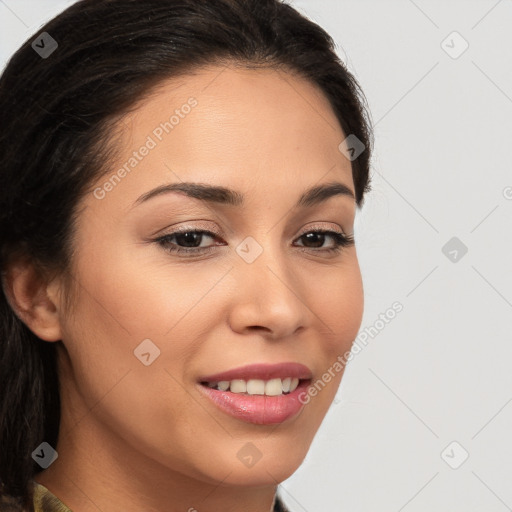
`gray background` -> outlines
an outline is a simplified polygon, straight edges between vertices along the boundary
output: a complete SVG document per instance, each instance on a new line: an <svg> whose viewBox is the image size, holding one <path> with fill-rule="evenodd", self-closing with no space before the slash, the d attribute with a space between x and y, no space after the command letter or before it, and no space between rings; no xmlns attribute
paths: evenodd
<svg viewBox="0 0 512 512"><path fill-rule="evenodd" d="M512 168L511 164L512 106L512 0L451 1L294 0L293 4L334 36L341 57L363 86L372 113L376 142L372 173L373 189L356 219L356 238L365 290L365 312L360 332L370 333L367 344L348 365L339 392L301 468L280 486L284 501L296 512L402 511L411 512L475 511L498 512L512 509L512 373L510 369L512 350ZM0 0L0 63L1 67L18 45L72 1L42 1ZM383 327L378 320L398 300L404 309ZM454 246L442 249L455 236ZM466 41L469 47L459 55Z"/></svg>

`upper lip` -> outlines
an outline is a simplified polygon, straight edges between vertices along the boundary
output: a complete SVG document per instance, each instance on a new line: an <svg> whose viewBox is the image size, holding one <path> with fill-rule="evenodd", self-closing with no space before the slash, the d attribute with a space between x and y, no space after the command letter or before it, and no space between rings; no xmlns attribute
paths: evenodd
<svg viewBox="0 0 512 512"><path fill-rule="evenodd" d="M284 362L276 364L268 364L262 363L249 365L232 369L222 372L201 377L198 381L203 382L209 382L230 381L236 379L240 379L244 380L255 379L267 380L275 378L284 378L289 377L301 379L312 379L312 372L308 367L302 364L293 362Z"/></svg>

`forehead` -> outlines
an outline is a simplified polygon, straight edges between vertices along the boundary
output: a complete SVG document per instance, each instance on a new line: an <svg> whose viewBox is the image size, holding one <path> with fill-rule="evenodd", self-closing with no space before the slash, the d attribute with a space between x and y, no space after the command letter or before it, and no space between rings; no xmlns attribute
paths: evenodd
<svg viewBox="0 0 512 512"><path fill-rule="evenodd" d="M128 208L142 192L165 183L192 181L228 186L241 191L260 190L264 196L289 193L295 188L302 190L315 184L335 179L344 183L353 191L352 171L350 163L337 148L345 137L329 102L320 89L311 82L280 70L266 68L252 69L237 67L213 66L161 83L152 95L124 118L119 158L99 183L103 183L116 171L124 167L123 178L109 194L112 200L124 200ZM142 157L138 154L145 146L149 148ZM122 196L117 192L122 188Z"/></svg>

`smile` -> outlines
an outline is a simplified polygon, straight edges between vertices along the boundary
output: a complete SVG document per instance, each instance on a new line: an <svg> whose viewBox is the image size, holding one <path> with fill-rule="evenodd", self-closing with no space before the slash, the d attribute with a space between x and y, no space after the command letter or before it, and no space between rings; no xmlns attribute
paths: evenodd
<svg viewBox="0 0 512 512"><path fill-rule="evenodd" d="M203 395L212 401L219 410L237 419L254 424L266 425L280 423L297 415L304 405L299 399L300 394L305 392L312 378L312 373L306 366L296 363L282 363L270 365L264 364L251 365L200 378L198 387Z"/></svg>

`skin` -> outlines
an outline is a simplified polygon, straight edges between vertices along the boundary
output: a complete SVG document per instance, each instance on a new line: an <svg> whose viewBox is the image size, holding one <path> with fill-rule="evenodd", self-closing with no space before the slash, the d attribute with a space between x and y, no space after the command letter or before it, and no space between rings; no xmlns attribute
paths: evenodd
<svg viewBox="0 0 512 512"><path fill-rule="evenodd" d="M296 416L278 425L255 425L228 416L198 392L198 377L251 363L300 362L311 368L314 382L352 345L360 327L363 311L363 289L355 245L330 255L324 251L335 243L328 235L316 245L298 237L315 227L352 234L356 205L353 198L339 194L312 208L292 208L305 188L334 181L343 183L354 192L350 163L337 148L345 136L326 98L312 83L282 71L213 66L168 82L127 117L118 159L109 168L107 178L127 161L159 124L194 96L198 105L101 200L89 193L81 200L71 274L78 289L74 312L65 307L62 280L44 281L28 263L11 267L9 285L11 303L25 323L44 341L58 343L62 409L57 461L34 477L75 512L122 511L228 511L269 512L278 484L298 469L338 389L343 372L339 372ZM178 193L164 194L133 207L138 197L161 184L191 181L225 186L245 194L245 207L209 203ZM217 245L211 253L190 257L170 253L153 239L184 227L219 231L218 239L203 236L202 246ZM135 348L147 337L160 349L160 356L146 367L134 355ZM250 265L233 249L249 235L264 249ZM263 454L260 460L248 469L236 454L249 441ZM105 184L105 176L94 185Z"/></svg>

